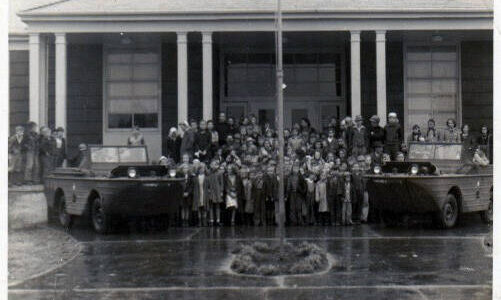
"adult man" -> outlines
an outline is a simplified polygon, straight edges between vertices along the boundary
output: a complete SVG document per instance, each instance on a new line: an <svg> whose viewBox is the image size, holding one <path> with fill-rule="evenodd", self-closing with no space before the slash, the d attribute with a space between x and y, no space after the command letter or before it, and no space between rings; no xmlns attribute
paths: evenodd
<svg viewBox="0 0 501 300"><path fill-rule="evenodd" d="M398 152L403 141L403 134L402 129L398 121L396 112L390 112L388 115L388 124L384 127L385 141L384 148L385 146L385 152L390 155L391 160L395 160L397 152Z"/></svg>
<svg viewBox="0 0 501 300"><path fill-rule="evenodd" d="M41 136L39 146L39 155L41 170L41 181L43 182L44 178L52 172L53 168L53 153L55 146L55 141L51 134L51 129L47 127L43 127L41 130Z"/></svg>
<svg viewBox="0 0 501 300"><path fill-rule="evenodd" d="M371 150L371 152L375 152L376 144L379 143L383 144L384 142L384 130L380 125L379 127L380 119L377 115L373 115L370 119L371 129L370 127L369 138L369 146Z"/></svg>
<svg viewBox="0 0 501 300"><path fill-rule="evenodd" d="M221 112L219 115L218 122L215 127L216 131L218 132L219 140L219 145L221 146L225 144L226 142L226 138L229 133L230 129L229 125L226 121L226 116L224 112Z"/></svg>
<svg viewBox="0 0 501 300"><path fill-rule="evenodd" d="M37 131L37 124L34 122L28 122L27 127L26 125L27 130L26 139L27 137L26 146L26 159L25 168L24 179L27 184L39 183L40 179L39 174L40 167L39 166L39 135Z"/></svg>
<svg viewBox="0 0 501 300"><path fill-rule="evenodd" d="M82 169L87 169L89 168L88 149L86 144L82 143L78 145L79 151L77 155L69 160L69 166L73 167L84 168Z"/></svg>
<svg viewBox="0 0 501 300"><path fill-rule="evenodd" d="M179 124L179 125L181 129L184 133L181 141L180 152L181 157L182 155L187 154L192 160L194 153L195 133L195 129L189 126L189 124L185 121Z"/></svg>
<svg viewBox="0 0 501 300"><path fill-rule="evenodd" d="M54 138L55 144L54 142L53 157L53 166L56 167L62 167L65 159L66 159L66 141L64 137L64 130L62 127L58 127L55 131L54 134Z"/></svg>
<svg viewBox="0 0 501 300"><path fill-rule="evenodd" d="M362 123L362 116L358 115L355 118L355 126L353 127L352 136L352 150L351 154L354 156L357 156L366 154L367 149L369 141L368 140L368 135L367 130L363 124Z"/></svg>
<svg viewBox="0 0 501 300"><path fill-rule="evenodd" d="M9 184L20 185L22 182L22 175L24 158L26 153L27 147L27 139L24 134L24 127L20 126L16 126L15 130L15 134L9 138L8 148L9 154Z"/></svg>

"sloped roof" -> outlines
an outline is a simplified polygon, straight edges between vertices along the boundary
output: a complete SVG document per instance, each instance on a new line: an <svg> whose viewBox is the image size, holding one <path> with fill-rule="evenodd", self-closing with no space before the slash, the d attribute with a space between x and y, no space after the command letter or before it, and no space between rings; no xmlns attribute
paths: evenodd
<svg viewBox="0 0 501 300"><path fill-rule="evenodd" d="M276 9L276 0L271 0L64 0L23 11L21 15L39 16L48 15L60 16L71 15L124 15L198 13L230 13L271 12ZM418 11L466 11L493 11L493 0L282 0L282 8L284 12L340 12L347 11L360 12L383 11L405 11L409 12Z"/></svg>
<svg viewBox="0 0 501 300"><path fill-rule="evenodd" d="M56 0L9 0L9 21L8 25L9 29L9 34L23 34L27 33L26 24L22 22L20 18L17 14L22 11L56 2Z"/></svg>

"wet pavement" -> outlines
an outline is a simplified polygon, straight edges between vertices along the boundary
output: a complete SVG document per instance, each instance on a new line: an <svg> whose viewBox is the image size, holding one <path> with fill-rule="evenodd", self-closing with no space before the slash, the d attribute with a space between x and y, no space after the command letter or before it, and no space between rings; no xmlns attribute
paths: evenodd
<svg viewBox="0 0 501 300"><path fill-rule="evenodd" d="M425 224L396 228L386 228L381 225L364 225L349 227L286 227L286 239L292 243L308 240L324 247L335 260L335 264L325 273L314 275L265 277L236 275L227 270L231 259L231 251L242 241L278 242L278 232L276 228L249 227L223 228L170 228L161 232L146 232L126 231L104 236L98 235L83 226L78 226L69 233L82 245L82 251L71 261L57 269L9 288L9 299L240 299L460 299L490 299L492 282L492 251L484 245L484 239L491 233L491 227L482 224L477 216L472 216L450 231L436 230Z"/></svg>

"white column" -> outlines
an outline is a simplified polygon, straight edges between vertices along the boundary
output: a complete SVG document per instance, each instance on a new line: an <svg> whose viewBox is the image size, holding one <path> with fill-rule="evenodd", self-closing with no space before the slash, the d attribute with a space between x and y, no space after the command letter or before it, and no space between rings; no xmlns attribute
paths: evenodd
<svg viewBox="0 0 501 300"><path fill-rule="evenodd" d="M385 37L386 31L376 31L376 54L377 76L377 114L381 120L380 125L383 126L386 124L387 107L387 103L386 82L386 39Z"/></svg>
<svg viewBox="0 0 501 300"><path fill-rule="evenodd" d="M211 120L213 115L213 103L212 94L213 90L212 73L212 32L202 32L203 64L202 76L203 80L203 120Z"/></svg>
<svg viewBox="0 0 501 300"><path fill-rule="evenodd" d="M66 106L67 102L67 54L66 33L56 33L55 36L55 123L56 127L63 127L66 134L67 128L67 110Z"/></svg>
<svg viewBox="0 0 501 300"><path fill-rule="evenodd" d="M188 54L187 47L187 32L177 32L177 66L178 76L177 80L178 86L178 103L177 101L178 109L178 123L184 121L188 121L188 71L187 58Z"/></svg>
<svg viewBox="0 0 501 300"><path fill-rule="evenodd" d="M351 31L351 86L351 108L352 116L361 115L361 74L360 51L360 31Z"/></svg>
<svg viewBox="0 0 501 300"><path fill-rule="evenodd" d="M39 89L39 125L48 125L48 78L49 74L48 73L49 66L48 57L49 52L48 47L47 37L40 36L40 49L39 72L40 76Z"/></svg>
<svg viewBox="0 0 501 300"><path fill-rule="evenodd" d="M40 34L36 33L30 33L29 36L29 120L35 122L40 126L40 88L41 84L40 69Z"/></svg>

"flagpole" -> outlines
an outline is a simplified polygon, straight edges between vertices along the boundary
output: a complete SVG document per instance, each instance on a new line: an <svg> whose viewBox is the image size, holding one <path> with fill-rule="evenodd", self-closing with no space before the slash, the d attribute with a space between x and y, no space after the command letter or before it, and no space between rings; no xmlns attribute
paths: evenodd
<svg viewBox="0 0 501 300"><path fill-rule="evenodd" d="M276 78L277 100L278 146L278 166L277 171L279 187L278 191L279 209L279 218L278 223L280 234L280 245L283 246L285 233L285 214L284 191L284 114L283 91L283 64L282 41L282 23L281 0L277 0L276 27Z"/></svg>

